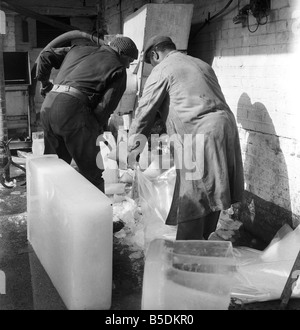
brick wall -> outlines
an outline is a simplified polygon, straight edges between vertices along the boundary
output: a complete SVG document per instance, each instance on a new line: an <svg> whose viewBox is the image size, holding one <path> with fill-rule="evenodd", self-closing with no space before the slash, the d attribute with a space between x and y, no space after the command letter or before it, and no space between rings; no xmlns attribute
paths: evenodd
<svg viewBox="0 0 300 330"><path fill-rule="evenodd" d="M210 63L215 70L226 98L238 122L244 162L246 187L246 208L241 211L241 218L246 228L268 242L285 222L293 226L297 225L300 218L300 156L299 115L297 74L300 33L300 6L298 0L271 0L271 10L268 23L260 26L256 32L251 33L245 25L233 23L233 19L238 13L238 0L234 1L223 14L203 27L203 22L218 13L230 1L224 0L180 1L152 1L152 3L193 3L195 7L189 46L189 53ZM119 1L106 1L106 17L110 33L120 33L120 15L124 18L126 13L132 13L135 7L142 5L143 1L122 1L122 8ZM256 28L254 17L250 15L250 28L253 32ZM240 8L249 3L249 0L240 0Z"/></svg>
<svg viewBox="0 0 300 330"><path fill-rule="evenodd" d="M255 33L251 33L248 29L240 24L234 24L232 20L237 13L237 8L230 11L234 6L229 8L226 15L200 30L196 38L190 41L190 50L192 54L204 59L212 64L218 76L228 102L236 116L240 132L244 162L247 196L247 202L253 206L256 217L250 216L243 219L249 229L268 240L285 221L292 225L298 224L300 213L300 176L297 172L300 167L300 138L298 126L299 120L299 108L296 98L297 93L296 71L299 66L297 58L297 45L299 45L298 20L299 14L297 1L279 0L271 0L271 10L268 24L259 27ZM218 9L223 7L228 1L208 1ZM198 14L202 13L202 21L207 14L205 7L206 1L202 1L203 9L198 8ZM254 31L256 26L252 25L250 29ZM242 1L242 6L248 2ZM271 211L266 215L266 209Z"/></svg>

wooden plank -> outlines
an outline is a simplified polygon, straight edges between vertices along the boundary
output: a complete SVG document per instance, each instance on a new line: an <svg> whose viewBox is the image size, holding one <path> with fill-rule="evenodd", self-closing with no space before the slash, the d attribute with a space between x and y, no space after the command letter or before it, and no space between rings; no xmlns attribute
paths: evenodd
<svg viewBox="0 0 300 330"><path fill-rule="evenodd" d="M32 146L32 142L30 141L12 141L9 146L10 150L26 149L30 149Z"/></svg>
<svg viewBox="0 0 300 330"><path fill-rule="evenodd" d="M6 17L4 12L0 10L0 34L6 34Z"/></svg>
<svg viewBox="0 0 300 330"><path fill-rule="evenodd" d="M294 286L300 274L300 250L299 253L296 259L293 267L291 271L287 281L284 289L281 296L281 300L280 309L285 310L288 306L289 301L292 295Z"/></svg>
<svg viewBox="0 0 300 330"><path fill-rule="evenodd" d="M67 32L68 31L76 30L79 28L73 26L61 23L55 20L39 14L35 12L23 7L13 3L7 2L2 2L2 8L12 10L23 15L27 16L45 23L49 25L60 29Z"/></svg>
<svg viewBox="0 0 300 330"><path fill-rule="evenodd" d="M5 0L4 2L14 5L21 5L22 7L35 12L41 15L54 16L82 17L85 16L96 16L96 0L92 2L90 0L84 5L83 1L77 0L76 1L72 0L63 0L65 1L57 0L53 0L50 2L47 0Z"/></svg>
<svg viewBox="0 0 300 330"><path fill-rule="evenodd" d="M31 9L36 12L42 15L53 16L58 16L79 17L88 17L95 16L97 15L97 11L96 7L91 8L80 8L56 7L52 7L48 6L46 7L32 7Z"/></svg>

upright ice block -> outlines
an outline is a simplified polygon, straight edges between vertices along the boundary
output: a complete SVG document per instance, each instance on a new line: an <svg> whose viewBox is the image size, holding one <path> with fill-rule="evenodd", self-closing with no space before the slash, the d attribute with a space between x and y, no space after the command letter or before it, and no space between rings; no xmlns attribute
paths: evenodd
<svg viewBox="0 0 300 330"><path fill-rule="evenodd" d="M50 156L32 157L27 159L27 187L28 239L40 261L68 309L73 310L106 310L111 308L112 280L112 257L113 217L111 201L99 190L95 187L73 168L65 162L52 155Z"/></svg>
<svg viewBox="0 0 300 330"><path fill-rule="evenodd" d="M236 265L231 242L207 241L170 241L162 239L157 239L152 241L146 255L143 284L142 305L142 310L227 310L229 306L231 290L234 283L234 275L236 271Z"/></svg>

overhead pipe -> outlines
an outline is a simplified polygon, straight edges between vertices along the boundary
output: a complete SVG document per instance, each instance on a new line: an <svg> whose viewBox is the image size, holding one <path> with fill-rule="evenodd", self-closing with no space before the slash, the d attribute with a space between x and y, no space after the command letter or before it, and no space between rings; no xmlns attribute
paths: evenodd
<svg viewBox="0 0 300 330"><path fill-rule="evenodd" d="M29 93L32 99L33 98L34 98L36 90L37 81L36 76L37 64L39 60L41 53L48 49L53 48L61 47L65 45L67 43L77 39L83 39L88 40L100 46L105 44L104 40L101 39L92 34L87 33L79 30L74 30L65 33L59 36L54 39L48 44L43 49L39 54L31 70L31 82L32 82L29 88Z"/></svg>
<svg viewBox="0 0 300 330"><path fill-rule="evenodd" d="M89 40L97 44L102 45L106 43L101 39L92 34L87 33L79 30L74 30L65 33L57 37L50 42L42 51L42 52L47 49L52 47L54 48L56 47L60 47L66 43L78 39L84 39Z"/></svg>

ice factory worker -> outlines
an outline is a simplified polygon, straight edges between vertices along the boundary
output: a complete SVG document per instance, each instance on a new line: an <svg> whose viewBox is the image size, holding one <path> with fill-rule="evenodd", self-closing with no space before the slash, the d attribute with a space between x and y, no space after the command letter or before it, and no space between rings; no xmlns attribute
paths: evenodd
<svg viewBox="0 0 300 330"><path fill-rule="evenodd" d="M42 84L41 93L45 98L41 110L41 121L44 132L45 146L45 154L56 154L62 159L70 164L73 158L76 163L81 174L104 193L104 181L102 177L102 170L97 167L96 159L100 150L96 143L98 136L103 132L103 126L107 125L108 119L117 107L120 100L126 90L127 74L126 70L133 61L138 58L138 50L135 44L130 38L123 36L117 36L109 45L95 46L77 46L61 48L52 48L44 50L40 55L37 68L37 78ZM54 86L49 80L52 68L59 69L57 76L54 81Z"/></svg>
<svg viewBox="0 0 300 330"><path fill-rule="evenodd" d="M211 66L199 59L185 54L177 50L175 45L170 37L157 35L149 39L144 49L144 61L152 65L153 69L147 80L128 136L139 134L148 137L158 113L165 123L168 136L175 140L173 151L177 174L174 195L166 225L177 225L176 240L197 240L208 239L211 233L215 231L221 211L230 208L232 204L242 201L244 186L244 177L238 129L234 115L227 104L215 73ZM178 152L181 148L185 154L190 152L196 165L193 174L182 159L182 154ZM134 139L128 144L129 160L135 159L140 142ZM190 138L192 142L186 145Z"/></svg>

